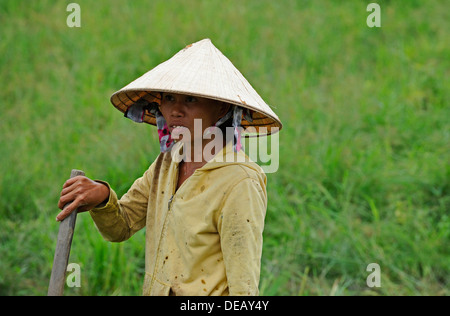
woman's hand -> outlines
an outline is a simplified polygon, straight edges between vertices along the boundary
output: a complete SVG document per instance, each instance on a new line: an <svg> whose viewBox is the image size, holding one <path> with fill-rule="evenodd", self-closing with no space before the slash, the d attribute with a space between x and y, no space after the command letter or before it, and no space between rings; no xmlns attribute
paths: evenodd
<svg viewBox="0 0 450 316"><path fill-rule="evenodd" d="M59 209L63 209L68 202L73 202L57 215L56 220L60 221L69 216L72 212L78 208L78 212L83 212L88 211L100 204L108 198L110 193L108 187L102 183L96 182L84 176L78 176L65 181L58 204Z"/></svg>

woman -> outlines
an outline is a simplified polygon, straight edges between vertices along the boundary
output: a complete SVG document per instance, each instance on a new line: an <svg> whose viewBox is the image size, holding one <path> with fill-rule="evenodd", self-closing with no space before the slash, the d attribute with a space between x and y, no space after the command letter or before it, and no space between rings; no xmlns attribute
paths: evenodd
<svg viewBox="0 0 450 316"><path fill-rule="evenodd" d="M79 212L89 211L99 231L106 240L117 242L126 240L139 230L146 226L145 276L143 290L143 295L258 295L264 219L267 206L266 185L266 176L260 167L249 159L241 149L240 139L243 126L255 126L254 131L259 132L259 126L269 127L269 134L281 128L281 122L226 57L212 45L211 40L204 40L188 46L170 59L142 76L114 94L111 99L112 103L129 118L137 122L146 122L157 126L160 141L161 153L141 178L137 179L126 194L119 200L108 183L81 177L70 179L64 184L59 203L61 209L69 200L74 202L56 217L60 221L77 208ZM231 135L224 134L223 130L231 130Z"/></svg>

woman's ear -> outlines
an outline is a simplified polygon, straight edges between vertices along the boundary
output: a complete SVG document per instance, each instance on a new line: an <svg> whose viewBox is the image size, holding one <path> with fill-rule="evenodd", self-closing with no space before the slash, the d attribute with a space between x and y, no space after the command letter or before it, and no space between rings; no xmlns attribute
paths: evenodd
<svg viewBox="0 0 450 316"><path fill-rule="evenodd" d="M231 106L231 104L221 101L219 104L220 109L219 112L219 119L223 117L226 113L227 114Z"/></svg>

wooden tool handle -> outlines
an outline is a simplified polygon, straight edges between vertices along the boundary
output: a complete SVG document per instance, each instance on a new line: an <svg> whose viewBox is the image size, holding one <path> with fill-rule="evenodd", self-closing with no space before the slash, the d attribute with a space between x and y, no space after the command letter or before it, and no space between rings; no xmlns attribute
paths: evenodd
<svg viewBox="0 0 450 316"><path fill-rule="evenodd" d="M53 265L48 292L48 296L62 296L64 289L66 272L69 258L71 245L77 216L77 210L74 210L70 215L61 221L59 228L58 236ZM72 169L70 177L71 178L78 176L85 176L84 172L80 170ZM63 209L64 209L71 203L67 203Z"/></svg>

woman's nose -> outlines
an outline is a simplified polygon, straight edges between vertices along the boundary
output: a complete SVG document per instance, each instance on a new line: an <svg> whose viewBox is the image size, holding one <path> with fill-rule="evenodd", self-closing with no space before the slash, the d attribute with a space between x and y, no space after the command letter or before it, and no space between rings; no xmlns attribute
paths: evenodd
<svg viewBox="0 0 450 316"><path fill-rule="evenodd" d="M170 108L170 113L172 116L179 117L184 115L182 103L178 101L172 104Z"/></svg>

